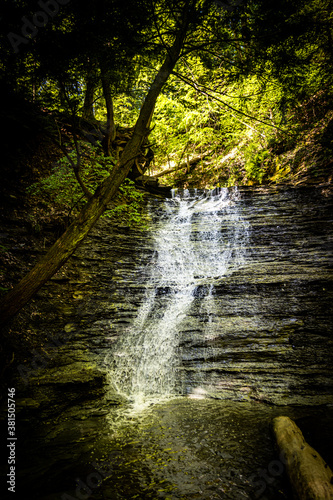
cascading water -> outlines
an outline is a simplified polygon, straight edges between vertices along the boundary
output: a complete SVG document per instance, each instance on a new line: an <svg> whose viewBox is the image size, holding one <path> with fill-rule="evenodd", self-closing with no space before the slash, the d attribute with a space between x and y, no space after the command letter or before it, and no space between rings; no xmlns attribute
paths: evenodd
<svg viewBox="0 0 333 500"><path fill-rule="evenodd" d="M138 406L145 402L163 397L183 393L177 374L179 366L179 333L195 298L201 293L204 303L208 317L214 309L214 283L230 273L244 262L248 237L248 223L243 220L237 208L237 190L218 189L210 192L198 195L185 191L178 194L174 193L173 198L165 201L165 217L157 221L154 231L154 254L148 270L149 276L146 287L145 298L132 325L127 332L117 343L111 355L112 359L111 380L117 391ZM208 319L203 335L211 335L212 324Z"/></svg>

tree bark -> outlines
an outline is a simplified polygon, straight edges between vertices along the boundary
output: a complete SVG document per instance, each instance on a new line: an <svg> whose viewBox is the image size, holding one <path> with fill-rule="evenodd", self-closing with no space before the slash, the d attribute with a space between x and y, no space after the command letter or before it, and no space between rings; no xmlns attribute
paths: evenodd
<svg viewBox="0 0 333 500"><path fill-rule="evenodd" d="M85 97L84 101L82 117L87 120L89 121L93 121L94 119L94 110L93 108L95 92L96 86L96 82L94 77L89 77L89 75L86 79L86 86Z"/></svg>
<svg viewBox="0 0 333 500"><path fill-rule="evenodd" d="M79 144L77 138L75 131L73 133L74 142L76 150L77 158L76 157L76 162L72 161L70 157L65 150L65 154L73 168L76 179L82 190L85 196L88 200L92 197L92 193L89 190L85 185L82 179L80 171L81 165L81 156Z"/></svg>
<svg viewBox="0 0 333 500"><path fill-rule="evenodd" d="M333 500L333 473L329 467L322 458L305 440L300 430L294 422L288 417L280 416L273 419L273 427L277 443L280 450L282 459L286 466L287 472L292 486L299 500Z"/></svg>
<svg viewBox="0 0 333 500"><path fill-rule="evenodd" d="M106 156L110 156L110 147L116 136L116 131L114 119L114 112L112 96L111 85L110 78L106 74L102 68L101 80L107 113L107 121L106 134L103 143L104 151Z"/></svg>
<svg viewBox="0 0 333 500"><path fill-rule="evenodd" d="M127 176L138 153L143 140L147 133L156 101L162 89L180 56L182 47L185 39L188 27L188 11L185 7L181 28L180 28L173 44L169 49L164 62L160 68L148 92L135 125L132 137L126 145L121 157L110 174L96 190L76 219L35 266L0 302L0 324L4 324L17 313L32 297L61 267L73 253L78 246L87 235L106 208L111 199L116 195L119 187Z"/></svg>

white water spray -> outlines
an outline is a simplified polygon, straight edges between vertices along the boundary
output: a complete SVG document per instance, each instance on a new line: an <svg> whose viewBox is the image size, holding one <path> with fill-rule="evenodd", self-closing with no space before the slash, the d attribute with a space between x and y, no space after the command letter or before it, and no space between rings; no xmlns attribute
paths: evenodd
<svg viewBox="0 0 333 500"><path fill-rule="evenodd" d="M150 401L177 394L181 390L177 385L177 369L179 365L179 332L194 300L196 291L203 284L209 288L206 300L208 309L214 309L214 283L241 266L244 260L248 238L248 224L241 218L237 206L237 190L231 197L228 189L221 189L192 198L186 191L165 202L166 217L157 224L154 234L155 251L150 267L145 299L126 335L120 339L111 354L112 364L110 377L116 390L138 406Z"/></svg>

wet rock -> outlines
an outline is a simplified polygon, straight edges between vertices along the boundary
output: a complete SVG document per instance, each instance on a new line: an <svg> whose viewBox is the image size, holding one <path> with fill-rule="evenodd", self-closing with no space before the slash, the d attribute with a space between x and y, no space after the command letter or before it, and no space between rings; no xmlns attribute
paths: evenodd
<svg viewBox="0 0 333 500"><path fill-rule="evenodd" d="M37 401L31 398L21 398L16 401L17 408L19 412L20 411L23 409L37 409L40 407L40 403Z"/></svg>
<svg viewBox="0 0 333 500"><path fill-rule="evenodd" d="M44 369L36 372L32 378L32 383L38 383L38 385L50 385L54 386L73 385L77 385L79 386L84 385L94 387L102 386L105 380L105 373L100 370L96 366L89 363L80 362L76 362L68 365L48 369Z"/></svg>

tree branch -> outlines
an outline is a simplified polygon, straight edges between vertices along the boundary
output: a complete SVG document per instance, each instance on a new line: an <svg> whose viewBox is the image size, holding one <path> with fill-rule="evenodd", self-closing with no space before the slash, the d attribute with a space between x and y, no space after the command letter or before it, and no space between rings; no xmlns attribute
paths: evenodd
<svg viewBox="0 0 333 500"><path fill-rule="evenodd" d="M205 90L200 89L199 87L207 88L201 84L193 83L186 77L182 75L175 71L172 72L172 73L194 89L202 94L207 96L216 101L221 103L224 106L230 109L235 112L253 120L280 131L285 134L287 133L281 128L276 126L271 123L266 122L237 109L218 98L218 97L214 96ZM243 122L242 123L252 129L254 128ZM258 132L262 135L264 134Z"/></svg>

